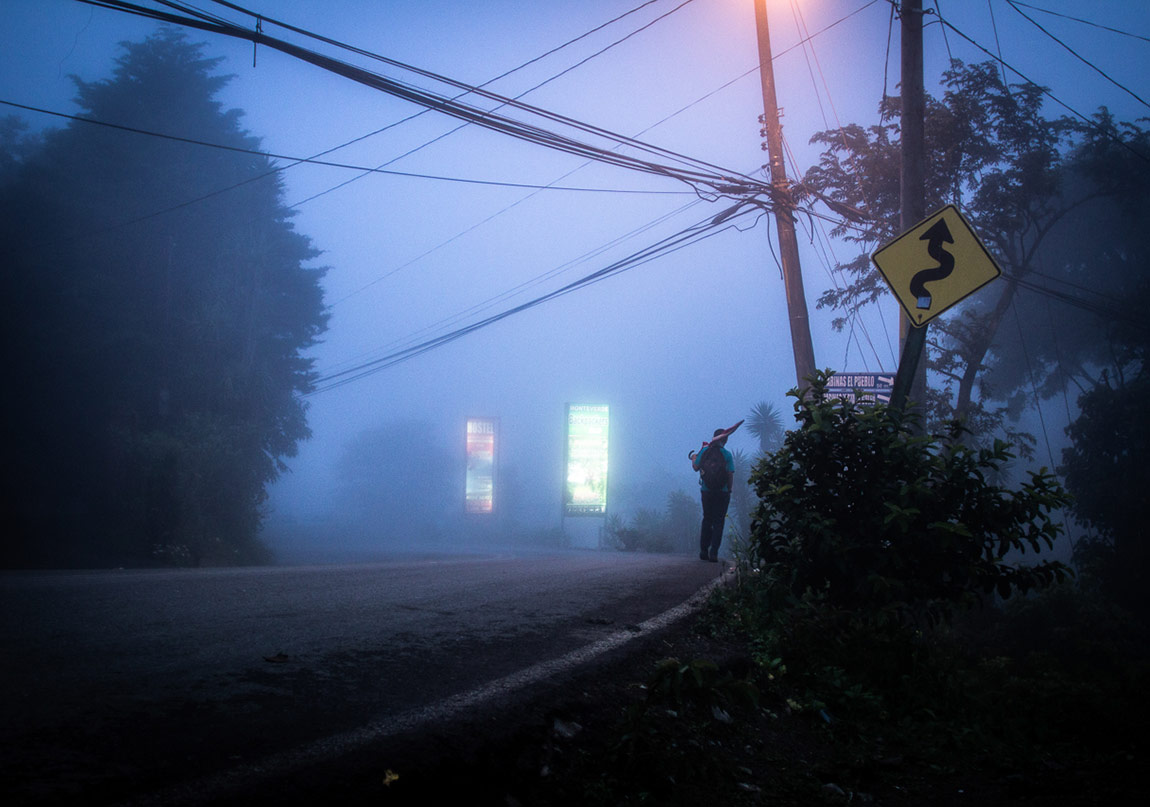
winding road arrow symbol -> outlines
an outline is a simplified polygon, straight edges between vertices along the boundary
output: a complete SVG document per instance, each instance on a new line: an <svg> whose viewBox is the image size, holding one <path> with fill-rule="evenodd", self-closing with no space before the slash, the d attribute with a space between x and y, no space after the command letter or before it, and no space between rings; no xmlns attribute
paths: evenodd
<svg viewBox="0 0 1150 807"><path fill-rule="evenodd" d="M911 324L918 329L980 288L1001 275L1001 270L970 225L954 205L947 205L924 219L876 251L870 259L887 282ZM929 266L931 258L938 264Z"/></svg>
<svg viewBox="0 0 1150 807"><path fill-rule="evenodd" d="M941 218L921 236L919 240L927 240L929 256L939 262L939 266L918 271L911 279L909 289L917 300L917 308L922 309L930 309L932 302L932 296L926 288L925 283L946 278L952 273L955 263L953 256L943 248L943 243L953 244L954 240L945 220Z"/></svg>

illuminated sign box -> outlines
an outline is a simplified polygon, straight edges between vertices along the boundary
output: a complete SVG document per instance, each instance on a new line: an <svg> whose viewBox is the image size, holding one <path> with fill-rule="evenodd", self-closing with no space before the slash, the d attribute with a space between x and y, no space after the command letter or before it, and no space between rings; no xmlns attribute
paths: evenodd
<svg viewBox="0 0 1150 807"><path fill-rule="evenodd" d="M482 514L494 513L495 461L496 440L498 420L494 418L468 418L466 424L466 457L465 508L467 513Z"/></svg>
<svg viewBox="0 0 1150 807"><path fill-rule="evenodd" d="M605 516L607 511L608 455L609 411L608 405L585 405L567 404L567 433L564 514L568 516Z"/></svg>

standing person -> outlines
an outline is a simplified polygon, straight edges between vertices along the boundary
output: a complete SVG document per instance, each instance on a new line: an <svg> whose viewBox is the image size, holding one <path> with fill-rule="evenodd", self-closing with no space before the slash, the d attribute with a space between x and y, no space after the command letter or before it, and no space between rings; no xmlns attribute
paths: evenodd
<svg viewBox="0 0 1150 807"><path fill-rule="evenodd" d="M693 470L700 472L701 501L703 512L700 537L700 559L715 562L723 536L726 514L729 506L734 476L734 457L724 446L732 429L715 429L714 439L699 452L691 456Z"/></svg>

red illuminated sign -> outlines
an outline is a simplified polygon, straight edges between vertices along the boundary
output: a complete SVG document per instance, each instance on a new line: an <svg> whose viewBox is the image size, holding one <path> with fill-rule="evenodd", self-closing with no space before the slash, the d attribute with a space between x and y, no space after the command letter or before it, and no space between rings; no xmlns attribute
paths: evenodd
<svg viewBox="0 0 1150 807"><path fill-rule="evenodd" d="M494 513L495 459L495 448L498 420L493 418L468 418L466 426L466 452L467 464L465 489L466 513L489 514Z"/></svg>

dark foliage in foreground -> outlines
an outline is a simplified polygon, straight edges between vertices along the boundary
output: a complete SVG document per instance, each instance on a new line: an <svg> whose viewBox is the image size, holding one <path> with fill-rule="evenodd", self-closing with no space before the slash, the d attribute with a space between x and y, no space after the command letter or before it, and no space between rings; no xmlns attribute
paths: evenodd
<svg viewBox="0 0 1150 807"><path fill-rule="evenodd" d="M1037 473L1018 491L1005 491L989 481L1008 454L1004 445L982 450L911 434L903 418L881 407L864 409L825 398L825 376L817 377L808 398L795 397L799 426L776 452L763 458L753 478L762 499L749 542L738 549L736 583L715 593L692 636L681 634L663 646L677 655L654 662L641 679L587 688L580 711L563 712L563 727L603 716L602 702L617 701L614 722L570 738L545 729L537 754L518 745L519 779L490 781L474 797L483 802L564 805L822 804L875 803L910 805L1118 804L1130 802L1141 786L1142 726L1150 715L1143 693L1150 679L1145 627L1083 580L1071 580L1062 564L1010 565L1006 554L1048 547L1059 532L1049 513L1068 499L1050 475ZM485 767L499 766L499 753L486 756Z"/></svg>
<svg viewBox="0 0 1150 807"><path fill-rule="evenodd" d="M891 625L832 636L800 611L777 623L764 608L760 577L743 566L738 585L720 589L697 618L650 638L632 656L561 684L522 712L527 722L498 734L488 734L512 716L486 717L450 733L460 743L470 737L476 749L434 741L375 765L367 785L344 803L403 805L439 803L590 807L632 805L777 805L784 807L862 803L923 807L1135 804L1143 788L1144 725L1150 713L1142 693L1150 680L1145 632L1123 612L1074 585L1061 584L1003 607L960 613L954 624L917 629ZM331 780L316 791L329 795Z"/></svg>
<svg viewBox="0 0 1150 807"><path fill-rule="evenodd" d="M817 373L806 396L793 389L797 428L788 432L780 450L764 456L750 477L760 499L752 524L750 551L760 563L773 609L779 612L803 602L865 614L879 624L888 618L903 622L947 618L958 608L977 604L984 596L1025 592L1069 575L1060 562L1043 561L1030 566L1007 562L1007 554L1050 548L1061 529L1050 515L1069 501L1057 480L1043 469L1014 492L989 482L1011 455L1006 444L997 440L991 449L978 449L959 444L957 428L944 438L913 435L911 418L885 406L865 406L826 394L827 373Z"/></svg>

